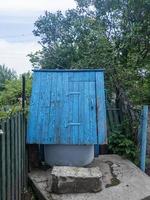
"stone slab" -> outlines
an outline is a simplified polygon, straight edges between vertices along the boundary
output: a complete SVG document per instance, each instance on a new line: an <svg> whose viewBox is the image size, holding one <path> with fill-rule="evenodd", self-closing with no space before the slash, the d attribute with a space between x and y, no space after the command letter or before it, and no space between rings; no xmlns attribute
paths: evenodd
<svg viewBox="0 0 150 200"><path fill-rule="evenodd" d="M150 200L150 177L144 173L136 166L131 162L116 155L102 155L97 158L94 159L93 163L89 166L87 167L99 167L99 168L102 173L103 190L97 193L92 193L70 194L56 194L48 192L48 176L49 178L47 171L44 171L44 172L40 170L32 172L29 175L30 179L32 183L38 186L38 189L35 187L37 191L45 196L45 200L101 200ZM43 173L45 173L47 178L45 181L43 179ZM120 180L120 184L116 185L116 180ZM44 181L40 183L40 177ZM39 196L38 200L41 200L41 197ZM36 180L37 178L38 182Z"/></svg>
<svg viewBox="0 0 150 200"><path fill-rule="evenodd" d="M73 193L80 193L93 192L97 192L102 190L102 174L99 168L97 167L87 168L79 167L59 166L54 166L54 167L51 173L52 177L52 181L48 182L50 183L49 188L51 188L51 191L58 194Z"/></svg>

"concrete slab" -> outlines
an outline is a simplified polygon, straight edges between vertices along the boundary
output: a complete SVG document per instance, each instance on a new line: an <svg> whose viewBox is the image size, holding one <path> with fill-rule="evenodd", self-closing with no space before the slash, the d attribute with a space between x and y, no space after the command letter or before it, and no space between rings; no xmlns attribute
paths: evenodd
<svg viewBox="0 0 150 200"><path fill-rule="evenodd" d="M41 172L40 170L36 172L29 174L30 180L37 190L45 197L43 200L92 200L146 200L150 200L150 178L131 162L120 157L121 156L113 155L102 155L98 157L100 158L95 158L92 164L91 164L87 167L99 167L102 173L103 177L102 176L103 183L102 188L103 186L103 191L96 193L92 193L70 194L64 194L58 195L51 193L48 192L48 175L50 171ZM46 176L45 174L46 179L44 181L43 177L43 173L47 174ZM41 183L40 181L40 177L42 181ZM38 177L38 179L35 178ZM40 196L39 199L41 199ZM118 183L119 180L119 185Z"/></svg>
<svg viewBox="0 0 150 200"><path fill-rule="evenodd" d="M54 166L54 167L51 173L52 179L50 182L49 180L51 191L58 194L73 193L80 193L93 192L97 192L102 190L102 174L99 168L100 167L94 167L86 168L80 167L60 166Z"/></svg>

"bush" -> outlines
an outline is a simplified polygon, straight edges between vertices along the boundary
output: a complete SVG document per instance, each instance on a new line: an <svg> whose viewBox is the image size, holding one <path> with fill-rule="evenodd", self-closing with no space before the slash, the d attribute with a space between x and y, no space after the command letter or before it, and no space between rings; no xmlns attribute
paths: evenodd
<svg viewBox="0 0 150 200"><path fill-rule="evenodd" d="M108 148L111 153L117 154L125 157L129 159L137 164L138 152L138 148L131 136L128 134L124 134L121 130L117 129L119 130L113 130L111 134L109 135L108 140Z"/></svg>

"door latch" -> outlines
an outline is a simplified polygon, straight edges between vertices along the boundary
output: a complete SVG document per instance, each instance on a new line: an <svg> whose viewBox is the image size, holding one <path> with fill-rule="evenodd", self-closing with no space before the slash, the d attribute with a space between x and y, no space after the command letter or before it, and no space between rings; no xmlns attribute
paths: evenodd
<svg viewBox="0 0 150 200"><path fill-rule="evenodd" d="M80 126L80 123L76 123L73 122L69 123L66 125L66 127L71 126Z"/></svg>

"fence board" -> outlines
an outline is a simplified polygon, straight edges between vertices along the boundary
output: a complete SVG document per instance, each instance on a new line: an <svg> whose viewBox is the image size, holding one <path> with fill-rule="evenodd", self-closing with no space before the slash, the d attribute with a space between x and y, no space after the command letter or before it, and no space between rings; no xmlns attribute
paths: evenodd
<svg viewBox="0 0 150 200"><path fill-rule="evenodd" d="M18 130L18 166L19 165L18 169L19 179L18 177L19 186L18 188L19 194L18 198L19 196L19 200L21 199L21 134L20 135L19 133L21 133L21 126L20 122L21 123L20 119L20 115L17 116Z"/></svg>
<svg viewBox="0 0 150 200"><path fill-rule="evenodd" d="M2 169L2 136L0 135L0 169ZM0 170L0 186L2 186L2 170ZM2 187L0 187L0 200L2 200ZM1 121L0 121L0 130L1 130ZM1 134L1 133L0 134Z"/></svg>
<svg viewBox="0 0 150 200"><path fill-rule="evenodd" d="M6 171L7 175L7 199L10 199L11 197L11 179L10 175L11 173L10 166L11 168L10 158L10 152L11 154L10 147L10 121L8 118L6 121L6 134L7 132L6 136L6 140L7 142L6 146L7 150L6 149L7 154L7 158L6 156L7 162L6 160L7 164L7 168L6 166L7 169L7 173Z"/></svg>
<svg viewBox="0 0 150 200"><path fill-rule="evenodd" d="M15 142L15 184L16 182L15 187L15 200L18 200L18 186L19 188L18 181L18 129L17 118L17 114L14 118L15 126L14 136Z"/></svg>
<svg viewBox="0 0 150 200"><path fill-rule="evenodd" d="M21 112L10 118L6 119L0 120L0 129L2 129L4 133L5 134L0 134L0 200L21 200L23 199L23 195L22 195L25 189L26 178L25 169L25 133L26 129L25 118L23 118L23 114Z"/></svg>
<svg viewBox="0 0 150 200"><path fill-rule="evenodd" d="M117 108L113 106L108 106L107 109L107 113L106 111L107 115L107 126L108 134L110 134L113 130L114 128L121 124L120 119L119 115L120 117L120 109Z"/></svg>
<svg viewBox="0 0 150 200"><path fill-rule="evenodd" d="M2 121L2 128L3 132L2 139L2 199L6 199L6 170L5 169L6 163L5 156L6 158L5 151L5 133L6 135L5 130L5 121Z"/></svg>
<svg viewBox="0 0 150 200"><path fill-rule="evenodd" d="M14 118L11 118L11 196L12 200L16 200L14 199L15 193L15 179L14 175L15 177L14 170L14 162L15 164L14 156L15 158L14 151L14 144L15 146L14 141Z"/></svg>

